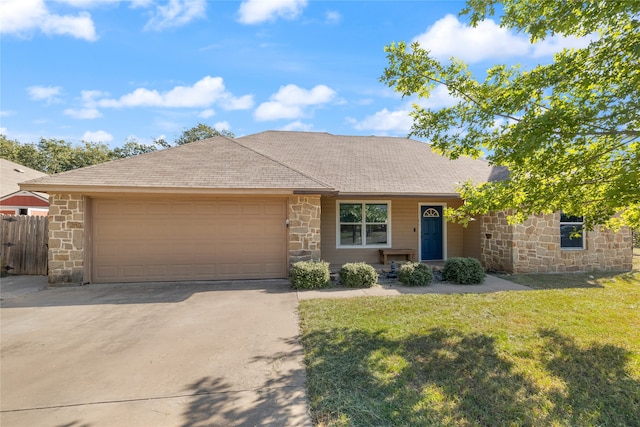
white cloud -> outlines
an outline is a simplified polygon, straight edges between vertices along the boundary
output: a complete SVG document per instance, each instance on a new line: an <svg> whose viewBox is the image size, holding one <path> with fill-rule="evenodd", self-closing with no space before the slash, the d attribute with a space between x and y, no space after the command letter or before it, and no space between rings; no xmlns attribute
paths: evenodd
<svg viewBox="0 0 640 427"><path fill-rule="evenodd" d="M264 121L282 119L291 119L300 117L304 114L302 108L299 106L284 105L277 102L264 102L254 111L254 117L259 121Z"/></svg>
<svg viewBox="0 0 640 427"><path fill-rule="evenodd" d="M229 97L221 101L221 105L227 110L244 110L249 109L253 107L254 103L253 95L246 95L238 98L234 97Z"/></svg>
<svg viewBox="0 0 640 427"><path fill-rule="evenodd" d="M49 103L58 101L57 97L61 92L62 88L59 86L31 86L27 88L28 95L31 99L41 101L39 100L43 100Z"/></svg>
<svg viewBox="0 0 640 427"><path fill-rule="evenodd" d="M331 24L337 24L341 22L342 18L341 14L339 12L335 11L327 11L325 17L325 19L326 23Z"/></svg>
<svg viewBox="0 0 640 427"><path fill-rule="evenodd" d="M64 110L64 114L72 117L78 119L94 119L102 117L102 113L98 110L94 108L89 108L73 109L69 108Z"/></svg>
<svg viewBox="0 0 640 427"><path fill-rule="evenodd" d="M292 84L290 84L280 88L278 92L270 97L270 101L262 103L254 112L254 116L257 120L261 121L281 119L290 119L302 117L305 112L304 107L324 104L333 100L336 95L335 91L324 85L318 85L310 90L304 89Z"/></svg>
<svg viewBox="0 0 640 427"><path fill-rule="evenodd" d="M550 37L533 45L532 50L532 56L537 58L547 56L551 56L565 49L569 49L573 48L578 49L587 47L591 41L595 39L595 35L578 38L572 36L570 37L562 37L558 36Z"/></svg>
<svg viewBox="0 0 640 427"><path fill-rule="evenodd" d="M200 114L199 112L198 117L203 118L209 118L215 115L215 111L212 109L205 109L207 110L203 110Z"/></svg>
<svg viewBox="0 0 640 427"><path fill-rule="evenodd" d="M144 28L146 30L152 30L159 31L167 28L178 27L186 24L195 19L206 17L206 0L169 0L167 3L163 2L157 6L155 12ZM133 7L138 7L142 5L148 6L148 3L134 5Z"/></svg>
<svg viewBox="0 0 640 427"><path fill-rule="evenodd" d="M447 87L439 83L433 90L429 98L413 98L408 102L417 104L424 108L439 109L439 108L450 107L456 104L459 100L449 94Z"/></svg>
<svg viewBox="0 0 640 427"><path fill-rule="evenodd" d="M215 77L207 76L202 79L191 86L177 86L170 90L165 92L160 92L154 89L139 88L128 94L122 96L118 99L102 99L98 101L96 105L107 108L138 107L163 107L206 108L219 101L223 102L228 99L233 99L232 94L226 92L222 77Z"/></svg>
<svg viewBox="0 0 640 427"><path fill-rule="evenodd" d="M527 39L511 34L507 29L502 28L491 19L480 22L477 27L470 27L458 20L454 15L449 14L435 22L426 32L415 37L413 41L418 41L423 48L429 50L434 57L441 59L447 59L453 56L460 58L471 63L478 62L485 59L515 56L528 49L529 43Z"/></svg>
<svg viewBox="0 0 640 427"><path fill-rule="evenodd" d="M81 140L89 142L100 142L107 143L113 141L113 136L107 132L100 130L94 132L88 131L83 134Z"/></svg>
<svg viewBox="0 0 640 427"><path fill-rule="evenodd" d="M227 121L223 121L219 122L216 122L213 127L217 130L219 131L226 130L230 130L231 127L229 122Z"/></svg>
<svg viewBox="0 0 640 427"><path fill-rule="evenodd" d="M239 12L239 17L238 21L244 24L255 24L267 21L272 21L279 17L287 19L293 19L300 15L302 11L307 4L307 0L246 0L240 5Z"/></svg>
<svg viewBox="0 0 640 427"><path fill-rule="evenodd" d="M285 131L310 131L313 129L313 125L301 122L302 121L296 121L288 124L279 129Z"/></svg>
<svg viewBox="0 0 640 427"><path fill-rule="evenodd" d="M433 56L441 60L446 60L453 56L470 63L475 63L491 59L502 59L510 57L537 57L551 55L567 47L584 47L590 42L588 38L578 39L574 37L550 37L539 43L531 44L526 36L516 34L505 28L501 28L495 21L488 19L479 23L477 27L471 27L461 22L453 15L449 14L437 21L423 33L415 37L413 41L419 42L422 48L430 51Z"/></svg>
<svg viewBox="0 0 640 427"><path fill-rule="evenodd" d="M90 13L80 12L76 15L58 15L50 12L43 0L4 0L2 6L2 13L0 17L0 32L9 34L26 35L38 29L48 35L69 35L76 38L92 41L98 40Z"/></svg>
<svg viewBox="0 0 640 427"><path fill-rule="evenodd" d="M15 112L10 110L1 110L0 113L0 117L6 117L11 116L15 114Z"/></svg>
<svg viewBox="0 0 640 427"><path fill-rule="evenodd" d="M373 115L367 117L362 121L350 120L356 130L364 130L387 131L408 133L412 124L412 118L409 116L410 110L402 110L390 111L386 109L377 112Z"/></svg>
<svg viewBox="0 0 640 427"><path fill-rule="evenodd" d="M5 127L0 127L0 134L1 134L6 136L7 132L7 128Z"/></svg>

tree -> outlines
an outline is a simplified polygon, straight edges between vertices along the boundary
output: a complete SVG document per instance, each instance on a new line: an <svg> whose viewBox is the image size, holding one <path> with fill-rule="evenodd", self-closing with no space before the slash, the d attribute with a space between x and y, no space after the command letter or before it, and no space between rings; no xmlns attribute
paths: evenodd
<svg viewBox="0 0 640 427"><path fill-rule="evenodd" d="M49 138L41 138L37 144L29 143L23 144L16 140L10 140L4 135L0 133L0 157L48 174L52 174L88 166L112 160L135 156L174 146L163 138L154 139L153 144L142 144L134 138L127 138L123 146L110 149L106 144L83 141L79 144L75 145L68 141ZM200 123L195 127L185 130L175 142L175 145L180 145L214 136L220 135L233 138L234 134L226 130L219 131L206 125Z"/></svg>
<svg viewBox="0 0 640 427"><path fill-rule="evenodd" d="M562 211L570 215L584 216L587 229L602 222L615 228L625 224L637 228L640 224L640 1L514 0L468 0L461 14L469 15L472 26L496 14L496 7L501 7L500 26L528 34L531 42L538 42L552 35L571 36L595 36L586 48L565 50L555 55L552 63L537 66L529 71L497 64L488 70L483 80L474 77L465 63L454 58L449 62L440 62L429 55L428 47L413 43L409 48L402 42L384 47L389 61L381 80L404 96L427 98L438 85L443 85L457 101L453 106L436 110L413 105L411 136L429 139L434 149L453 159L461 156L486 157L490 164L509 168L509 178L503 181L477 184L466 182L458 189L465 202L459 209L447 209L448 219L465 224L473 215L507 209L511 222L520 222L532 214Z"/></svg>
<svg viewBox="0 0 640 427"><path fill-rule="evenodd" d="M180 136L175 140L175 145L182 145L216 136L224 136L232 138L235 137L233 133L224 129L220 131L205 124L199 123L193 127L182 132Z"/></svg>
<svg viewBox="0 0 640 427"><path fill-rule="evenodd" d="M124 158L131 157L136 155L143 154L155 151L158 149L156 145L160 146L162 148L168 148L168 143L165 147L166 142L162 139L163 140L156 140L153 145L149 145L138 142L135 138L130 137L126 139L125 144L121 147L117 147L112 150L112 158Z"/></svg>

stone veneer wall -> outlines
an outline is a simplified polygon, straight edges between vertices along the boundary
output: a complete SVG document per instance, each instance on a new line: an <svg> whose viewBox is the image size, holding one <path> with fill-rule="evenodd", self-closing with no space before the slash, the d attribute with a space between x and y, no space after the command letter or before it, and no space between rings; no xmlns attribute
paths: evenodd
<svg viewBox="0 0 640 427"><path fill-rule="evenodd" d="M521 273L569 272L590 271L615 271L630 270L632 266L632 241L631 230L626 227L617 232L600 227L586 233L584 250L562 249L560 245L560 213L534 215L522 224L508 225L504 214L489 214L483 221L482 233L483 261L486 268ZM502 246L510 246L509 251L505 249L501 252ZM483 233L494 233L488 239ZM501 245L497 242L509 244ZM510 263L511 269L507 268Z"/></svg>
<svg viewBox="0 0 640 427"><path fill-rule="evenodd" d="M293 196L289 197L289 260L290 264L300 261L319 260L321 256L321 245L320 222L321 209L320 196L308 196Z"/></svg>
<svg viewBox="0 0 640 427"><path fill-rule="evenodd" d="M83 197L79 195L59 194L51 194L49 198L49 240L48 263L48 280L50 284L69 283L81 283L83 279L84 259L84 226L85 222L84 213L85 209Z"/></svg>
<svg viewBox="0 0 640 427"><path fill-rule="evenodd" d="M481 261L484 267L489 270L501 271L505 271L509 272L513 271L513 259L512 255L513 239L513 227L507 221L507 216L505 212L495 212L481 218L480 232L481 234Z"/></svg>

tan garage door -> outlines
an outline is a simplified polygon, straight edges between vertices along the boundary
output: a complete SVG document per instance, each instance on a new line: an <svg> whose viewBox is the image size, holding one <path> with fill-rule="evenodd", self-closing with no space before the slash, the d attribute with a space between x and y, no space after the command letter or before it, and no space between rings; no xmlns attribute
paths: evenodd
<svg viewBox="0 0 640 427"><path fill-rule="evenodd" d="M92 273L94 282L180 281L189 280L281 278L287 277L286 246L286 199L248 199L166 200L92 199Z"/></svg>

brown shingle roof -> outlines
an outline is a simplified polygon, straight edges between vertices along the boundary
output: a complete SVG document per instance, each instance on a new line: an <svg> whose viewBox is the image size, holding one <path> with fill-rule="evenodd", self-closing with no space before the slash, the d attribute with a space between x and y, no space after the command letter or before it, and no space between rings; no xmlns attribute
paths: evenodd
<svg viewBox="0 0 640 427"><path fill-rule="evenodd" d="M35 170L11 161L4 159L0 159L0 197L4 197L17 192L20 191L19 183L47 175L45 173ZM37 194L41 197L46 199L48 196L45 194Z"/></svg>
<svg viewBox="0 0 640 427"><path fill-rule="evenodd" d="M90 187L94 190L107 191L117 188L163 190L184 189L283 190L300 189L304 190L323 191L333 190L330 186L254 151L228 138L219 136L168 149L96 165L33 180L25 184L22 188L37 188L42 191L69 188L81 190Z"/></svg>
<svg viewBox="0 0 640 427"><path fill-rule="evenodd" d="M326 133L269 131L236 139L242 144L268 156L275 158L286 164L292 165L298 170L330 184L341 193L370 194L456 194L456 185L470 179L476 183L504 179L506 174L504 169L492 167L487 161L468 158L450 160L433 152L430 145L411 139L395 137L363 136L340 136Z"/></svg>
<svg viewBox="0 0 640 427"><path fill-rule="evenodd" d="M453 161L434 153L428 144L406 138L384 137L343 136L311 132L269 131L234 139L216 137L164 150L45 177L24 183L22 189L46 191L112 191L124 189L131 191L175 192L207 190L214 191L254 190L258 192L281 191L338 192L348 194L456 195L456 185L470 179L476 183L505 178L504 172L491 167L486 161L462 158Z"/></svg>

